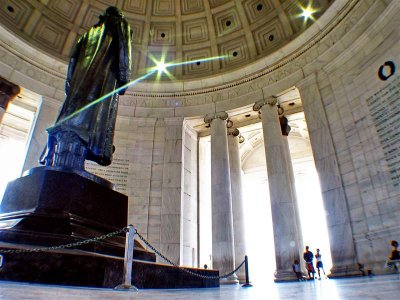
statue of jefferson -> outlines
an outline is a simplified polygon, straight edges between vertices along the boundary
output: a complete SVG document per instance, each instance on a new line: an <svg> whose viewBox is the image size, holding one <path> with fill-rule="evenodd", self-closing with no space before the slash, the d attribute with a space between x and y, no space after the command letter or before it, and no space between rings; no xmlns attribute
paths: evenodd
<svg viewBox="0 0 400 300"><path fill-rule="evenodd" d="M55 124L48 129L48 143L39 161L47 166L51 166L84 170L84 160L92 160L103 166L111 164L113 151L113 140L118 104L118 95L124 94L125 89L118 90L118 94L112 92L128 83L130 79L131 67L131 32L129 24L117 7L110 7L99 18L99 22L95 25L79 39L73 51L69 64L65 88L66 96L65 100ZM103 100L98 101L102 96L111 94Z"/></svg>

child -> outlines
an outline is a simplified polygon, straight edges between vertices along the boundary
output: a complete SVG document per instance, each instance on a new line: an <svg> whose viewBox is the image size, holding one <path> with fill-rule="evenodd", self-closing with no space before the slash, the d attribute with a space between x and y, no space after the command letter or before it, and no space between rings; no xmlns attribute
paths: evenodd
<svg viewBox="0 0 400 300"><path fill-rule="evenodd" d="M292 265L293 271L294 271L296 275L298 280L301 281L303 280L303 275L301 271L299 262L296 258L296 260L294 260L294 264Z"/></svg>
<svg viewBox="0 0 400 300"><path fill-rule="evenodd" d="M316 256L315 254L316 261L316 265L318 273L319 279L319 280L321 279L320 272L320 268L322 269L325 276L326 277L325 271L324 270L322 261L320 251L320 249L316 249Z"/></svg>

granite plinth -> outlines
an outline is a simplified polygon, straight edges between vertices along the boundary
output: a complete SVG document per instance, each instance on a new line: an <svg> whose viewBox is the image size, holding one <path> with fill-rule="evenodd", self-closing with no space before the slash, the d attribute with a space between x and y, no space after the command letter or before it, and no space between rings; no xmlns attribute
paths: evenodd
<svg viewBox="0 0 400 300"><path fill-rule="evenodd" d="M27 175L17 179L9 183L0 206L0 240L8 243L41 246L55 246L77 242L119 230L127 225L128 197L105 186L73 172L62 171L45 167L41 167ZM124 256L125 234L122 233L113 237L80 246L78 248L93 252L120 256ZM134 253L134 258L146 260L155 261L155 255L145 250L136 242L136 249Z"/></svg>
<svg viewBox="0 0 400 300"><path fill-rule="evenodd" d="M0 209L0 250L24 250L49 246L63 245L84 240L122 229L127 225L127 196L119 193L102 184L74 172L67 172L38 167L35 171L8 184ZM121 231L119 235L80 246L76 249L60 249L53 251L47 251L16 253L4 253L4 263L0 273L0 280L6 280L37 283L94 287L113 288L121 284L123 280L125 233ZM182 272L179 268L155 263L155 254L147 251L135 240L132 284L139 288L190 288L219 286L218 279L204 279ZM218 276L219 272L212 270L190 269L203 275L214 275Z"/></svg>
<svg viewBox="0 0 400 300"><path fill-rule="evenodd" d="M123 259L119 257L110 256L86 252L78 250L65 250L57 252L55 251L48 252L26 253L8 253L4 254L4 263L2 271L0 273L0 280L4 280L37 283L92 287L113 288L121 284L123 279ZM181 271L176 267L138 260L134 260L133 264L132 279L132 284L138 288L194 288L219 287L219 279L206 279L197 277ZM188 269L201 275L218 276L219 272L216 270L190 268ZM10 249L8 248L0 245L0 249Z"/></svg>

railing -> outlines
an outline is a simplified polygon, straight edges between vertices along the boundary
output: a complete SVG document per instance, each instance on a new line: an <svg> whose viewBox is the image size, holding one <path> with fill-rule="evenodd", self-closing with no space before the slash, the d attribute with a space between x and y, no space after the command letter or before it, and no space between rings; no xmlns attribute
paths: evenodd
<svg viewBox="0 0 400 300"><path fill-rule="evenodd" d="M245 258L234 270L226 274L218 276L205 275L196 273L189 269L178 265L173 262L164 255L148 242L132 225L127 225L129 226L116 231L86 240L68 244L55 246L24 249L0 249L0 259L3 260L1 254L12 253L23 253L44 252L54 250L66 249L80 246L102 240L115 236L123 232L127 233L126 234L123 282L115 288L119 290L133 290L137 291L136 287L132 285L133 256L134 244L134 240L135 234L146 244L148 248L165 261L179 270L196 277L204 279L221 279L229 277L235 273L245 264L246 283L242 287L250 287L252 286L249 281L248 258L246 255Z"/></svg>

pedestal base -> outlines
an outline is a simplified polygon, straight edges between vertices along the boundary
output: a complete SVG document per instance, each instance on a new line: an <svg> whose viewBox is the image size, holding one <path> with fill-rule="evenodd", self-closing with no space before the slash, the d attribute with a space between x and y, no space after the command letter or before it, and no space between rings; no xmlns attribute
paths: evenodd
<svg viewBox="0 0 400 300"><path fill-rule="evenodd" d="M30 174L17 179L9 183L0 206L0 240L8 243L29 245L37 247L55 246L78 242L119 230L127 226L128 197L111 189L103 184L94 181L72 171L63 171L47 167L37 168ZM124 256L125 232L116 236L80 246L79 249L100 253L120 256ZM155 254L144 250L139 243L135 242L134 258L155 261Z"/></svg>
<svg viewBox="0 0 400 300"><path fill-rule="evenodd" d="M31 253L11 253L3 254L4 258L3 268L0 273L0 280L4 280L35 283L78 286L106 288L114 288L122 284L123 280L123 270L124 262L123 258L104 255L77 250L64 250L58 251ZM196 277L185 272L180 271L178 268L152 262L146 262L134 259L132 273L132 285L140 289L147 288L196 288L219 287L219 279L208 279ZM191 271L202 275L218 277L219 272L215 270L206 270L202 269L188 268ZM18 249L16 248L7 248L0 244L1 249Z"/></svg>
<svg viewBox="0 0 400 300"><path fill-rule="evenodd" d="M362 276L364 275L362 271L360 270L360 266L357 264L351 264L353 265L339 266L333 266L330 271L331 271L331 274L328 275L329 278L338 278L349 277Z"/></svg>
<svg viewBox="0 0 400 300"><path fill-rule="evenodd" d="M220 280L220 284L238 284L239 282L238 278L237 278L236 274L234 274L226 278L224 278Z"/></svg>
<svg viewBox="0 0 400 300"><path fill-rule="evenodd" d="M122 229L127 226L127 214L128 200L126 196L90 179L73 172L52 169L47 167L37 169L29 175L19 178L8 184L0 209L0 250L23 250L68 244L85 240ZM7 280L36 283L95 287L114 288L122 284L123 280L125 233L121 231L120 235L80 246L76 249L20 253L4 253L3 266L0 273L0 280ZM147 251L135 241L134 257L132 277L132 285L141 288L184 288L215 287L219 286L218 271L188 268L192 271L204 275L218 277L214 279L197 278L174 267L155 263L155 254Z"/></svg>
<svg viewBox="0 0 400 300"><path fill-rule="evenodd" d="M293 271L276 271L275 273L275 277L274 281L277 282L285 282L298 281L298 279L296 275Z"/></svg>

